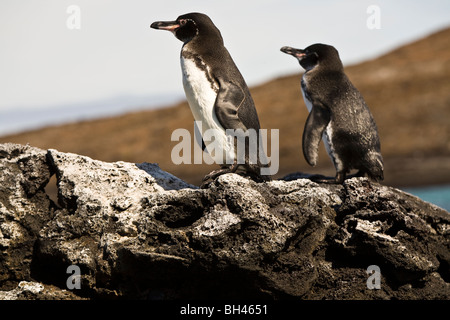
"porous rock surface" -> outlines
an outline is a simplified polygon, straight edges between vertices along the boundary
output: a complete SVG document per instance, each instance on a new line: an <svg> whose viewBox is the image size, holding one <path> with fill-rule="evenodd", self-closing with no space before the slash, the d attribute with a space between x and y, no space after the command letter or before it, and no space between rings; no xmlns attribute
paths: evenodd
<svg viewBox="0 0 450 320"><path fill-rule="evenodd" d="M0 299L222 299L226 298L281 299L450 299L450 213L399 190L360 178L347 179L343 185L317 184L295 173L285 179L259 183L235 174L222 175L203 189L193 186L162 170L156 164L108 163L94 160L84 156L14 144L1 144L0 149ZM370 289L367 283L373 280L367 268L374 265L380 269L380 289ZM68 286L71 264L80 269L79 289ZM49 192L51 176L56 176L57 201Z"/></svg>

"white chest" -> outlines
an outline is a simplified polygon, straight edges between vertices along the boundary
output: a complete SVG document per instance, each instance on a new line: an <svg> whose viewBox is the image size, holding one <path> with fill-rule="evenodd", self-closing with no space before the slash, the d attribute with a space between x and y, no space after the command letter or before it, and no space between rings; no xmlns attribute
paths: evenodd
<svg viewBox="0 0 450 320"><path fill-rule="evenodd" d="M207 74L209 71L207 66L203 65L199 67L194 60L181 57L181 64L183 79L183 85L186 97L195 121L201 121L201 133L204 139L205 144L209 154L213 157L216 163L225 163L226 154L230 152L230 147L228 143L224 128L220 124L214 111L214 107L217 95L218 88L213 88ZM211 142L207 138L212 132L214 136ZM212 148L221 149L223 151L212 152Z"/></svg>
<svg viewBox="0 0 450 320"><path fill-rule="evenodd" d="M205 65L205 69L199 68L193 60L181 57L181 64L183 79L183 85L187 99L194 117L195 121L202 121L204 130L218 126L217 120L213 111L214 106L217 95L216 91L211 86L206 73L207 69Z"/></svg>
<svg viewBox="0 0 450 320"><path fill-rule="evenodd" d="M301 89L303 98L307 108L310 113L312 109L312 103L307 97L306 92L305 94L303 86L302 84ZM302 80L302 82L306 83L305 75L303 75Z"/></svg>
<svg viewBox="0 0 450 320"><path fill-rule="evenodd" d="M332 144L332 138L333 132L331 124L331 120L330 122L327 126L322 136L322 139L324 143L327 153L330 157L335 159L335 160L332 161L336 161L336 156ZM304 101L307 108L310 113L312 111L313 105L311 101L309 100L307 95L304 91L303 85L301 88ZM303 81L306 81L305 76L303 76Z"/></svg>

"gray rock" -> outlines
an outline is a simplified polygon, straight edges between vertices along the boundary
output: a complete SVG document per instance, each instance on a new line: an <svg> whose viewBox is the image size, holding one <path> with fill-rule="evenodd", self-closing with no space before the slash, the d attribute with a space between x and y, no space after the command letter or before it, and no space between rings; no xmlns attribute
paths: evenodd
<svg viewBox="0 0 450 320"><path fill-rule="evenodd" d="M21 281L14 289L6 291L0 291L0 300L82 300L80 299L86 300L86 298L82 298L76 295L69 290L59 288L48 284L44 285L42 283L36 282Z"/></svg>
<svg viewBox="0 0 450 320"><path fill-rule="evenodd" d="M233 298L308 299L450 299L450 213L401 191L359 178L348 179L342 186L316 184L300 174L290 175L288 179L258 183L236 174L222 175L205 189L190 185L159 168L156 164L106 163L79 155L12 144L2 144L0 151L0 299L84 299L105 298L172 299ZM371 277L366 270L371 264L380 267L380 289L370 289L367 284ZM79 289L68 287L70 265L80 268ZM58 201L51 200L46 187L52 175L56 175Z"/></svg>

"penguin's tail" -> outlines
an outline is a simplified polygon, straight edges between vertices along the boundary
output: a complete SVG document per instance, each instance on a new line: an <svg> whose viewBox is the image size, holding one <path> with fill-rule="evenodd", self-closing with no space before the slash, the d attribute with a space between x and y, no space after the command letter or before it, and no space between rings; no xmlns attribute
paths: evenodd
<svg viewBox="0 0 450 320"><path fill-rule="evenodd" d="M382 155L378 152L369 152L367 161L368 159L367 173L369 177L373 180L377 182L384 180L384 167Z"/></svg>

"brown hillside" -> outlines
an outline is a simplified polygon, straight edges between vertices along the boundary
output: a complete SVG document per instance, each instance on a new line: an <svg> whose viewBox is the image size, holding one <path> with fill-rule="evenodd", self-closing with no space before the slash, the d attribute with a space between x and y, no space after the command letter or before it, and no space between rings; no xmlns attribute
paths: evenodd
<svg viewBox="0 0 450 320"><path fill-rule="evenodd" d="M381 57L345 68L348 76L365 97L378 125L385 162L385 184L397 186L450 182L450 53L450 28L397 49ZM156 162L164 169L191 183L199 184L203 176L218 166L196 165L175 165L170 161L171 150L178 142L171 142L171 132L178 128L185 128L193 133L193 118L186 102L168 108L127 114L122 116L51 127L0 138L0 142L28 143L34 146L46 149L51 148L85 155L105 161ZM319 165L315 169L308 166L301 151L301 137L307 113L300 91L300 67L293 59L292 70L297 74L279 78L251 89L259 115L262 128L280 130L280 169L278 177L295 171L312 172L334 175L334 169L322 145ZM286 58L280 52L280 59Z"/></svg>

